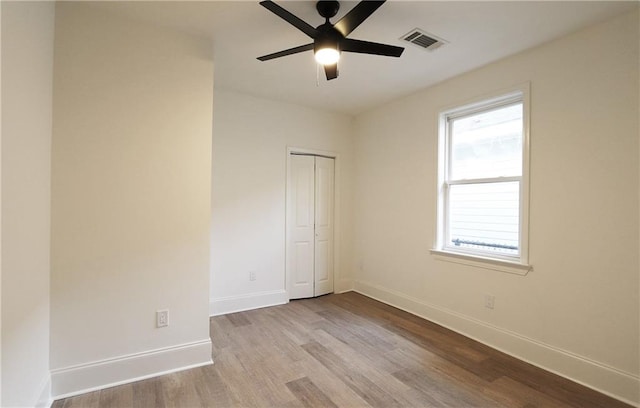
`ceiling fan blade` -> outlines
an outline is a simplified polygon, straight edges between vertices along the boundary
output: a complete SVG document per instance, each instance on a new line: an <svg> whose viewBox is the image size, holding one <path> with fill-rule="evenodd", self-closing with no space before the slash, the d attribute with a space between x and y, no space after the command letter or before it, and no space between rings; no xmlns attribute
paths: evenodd
<svg viewBox="0 0 640 408"><path fill-rule="evenodd" d="M334 25L334 28L338 30L345 37L349 34L382 5L387 0L378 1L364 0L359 3Z"/></svg>
<svg viewBox="0 0 640 408"><path fill-rule="evenodd" d="M341 50L347 52L361 53L395 57L400 57L405 48L390 45L352 39L344 39L341 44Z"/></svg>
<svg viewBox="0 0 640 408"><path fill-rule="evenodd" d="M338 74L337 63L336 64L330 65L325 65L324 68L327 80L331 80L337 78Z"/></svg>
<svg viewBox="0 0 640 408"><path fill-rule="evenodd" d="M292 48L263 56L256 58L261 61L265 61L277 58L294 54L310 50L313 50L314 44L312 43Z"/></svg>
<svg viewBox="0 0 640 408"><path fill-rule="evenodd" d="M312 26L270 0L265 0L258 3L269 10L281 18L297 28L308 36L315 39L317 35L317 30Z"/></svg>

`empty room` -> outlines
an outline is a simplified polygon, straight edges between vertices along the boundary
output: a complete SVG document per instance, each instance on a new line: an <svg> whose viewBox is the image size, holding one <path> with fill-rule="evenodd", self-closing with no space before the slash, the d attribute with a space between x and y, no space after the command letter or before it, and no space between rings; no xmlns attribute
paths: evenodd
<svg viewBox="0 0 640 408"><path fill-rule="evenodd" d="M0 201L0 407L640 407L640 7L637 1L4 1L0 2L1 82Z"/></svg>

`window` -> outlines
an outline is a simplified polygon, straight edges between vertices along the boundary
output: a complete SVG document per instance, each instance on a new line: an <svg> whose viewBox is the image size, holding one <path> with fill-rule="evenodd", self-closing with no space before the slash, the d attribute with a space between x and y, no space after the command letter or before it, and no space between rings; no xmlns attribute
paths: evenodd
<svg viewBox="0 0 640 408"><path fill-rule="evenodd" d="M437 252L476 258L527 264L528 183L527 178L528 154L528 125L526 93L524 89L509 94L443 112L440 116L439 198Z"/></svg>

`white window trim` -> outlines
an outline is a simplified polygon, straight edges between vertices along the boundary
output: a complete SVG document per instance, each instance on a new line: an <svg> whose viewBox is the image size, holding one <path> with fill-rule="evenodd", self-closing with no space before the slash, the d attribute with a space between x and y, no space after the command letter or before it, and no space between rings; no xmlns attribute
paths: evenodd
<svg viewBox="0 0 640 408"><path fill-rule="evenodd" d="M430 252L436 260L459 264L485 269L486 269L525 276L534 268L531 265L494 258L483 257L476 255L465 254L442 250L432 249Z"/></svg>
<svg viewBox="0 0 640 408"><path fill-rule="evenodd" d="M529 168L530 146L530 84L526 83L515 87L508 89L441 111L439 117L438 161L437 222L435 244L431 252L437 260L446 261L480 268L525 275L533 269L529 262ZM523 108L522 177L501 177L493 179L482 179L486 182L491 181L501 182L508 181L520 181L520 225L519 248L521 254L517 257L475 253L463 250L459 251L446 247L446 213L445 190L449 184L459 184L472 182L475 180L453 181L446 183L447 167L450 161L446 156L448 152L447 119L471 114L475 110L482 111L490 108L494 105L499 106L516 99L522 101Z"/></svg>

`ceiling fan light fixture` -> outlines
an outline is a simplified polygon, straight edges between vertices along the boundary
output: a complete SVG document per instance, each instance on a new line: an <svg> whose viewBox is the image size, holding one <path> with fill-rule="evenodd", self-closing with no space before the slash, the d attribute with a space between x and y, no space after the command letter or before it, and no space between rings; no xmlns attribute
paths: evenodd
<svg viewBox="0 0 640 408"><path fill-rule="evenodd" d="M315 58L318 63L322 65L332 65L337 63L340 57L340 53L337 49L329 47L319 49L315 51Z"/></svg>

